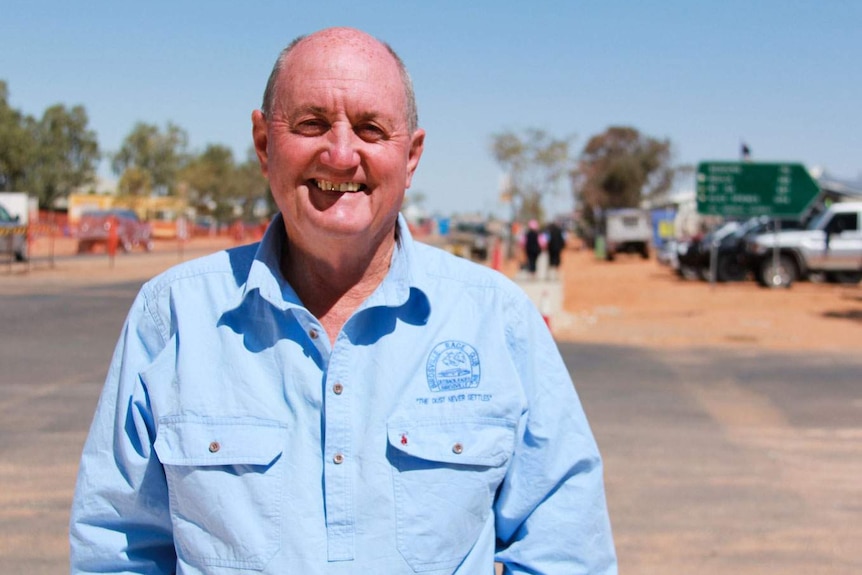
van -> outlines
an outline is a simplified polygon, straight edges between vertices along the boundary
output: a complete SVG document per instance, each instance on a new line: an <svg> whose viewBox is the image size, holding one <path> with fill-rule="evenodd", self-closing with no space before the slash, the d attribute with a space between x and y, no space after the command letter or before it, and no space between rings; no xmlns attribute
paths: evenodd
<svg viewBox="0 0 862 575"><path fill-rule="evenodd" d="M609 261L613 260L617 253L633 253L640 254L642 258L648 259L652 236L652 230L650 214L645 210L634 208L620 208L606 211L604 219L605 259Z"/></svg>

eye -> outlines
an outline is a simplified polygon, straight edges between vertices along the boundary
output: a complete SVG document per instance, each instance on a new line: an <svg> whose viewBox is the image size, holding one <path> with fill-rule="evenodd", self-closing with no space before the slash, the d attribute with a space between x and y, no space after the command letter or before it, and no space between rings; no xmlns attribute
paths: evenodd
<svg viewBox="0 0 862 575"><path fill-rule="evenodd" d="M293 132L300 135L310 137L323 135L329 130L330 126L326 121L318 118L314 118L298 122L294 125Z"/></svg>
<svg viewBox="0 0 862 575"><path fill-rule="evenodd" d="M385 138L386 134L382 128L375 124L371 123L364 123L356 126L354 130L358 137L367 142L374 142L379 141Z"/></svg>

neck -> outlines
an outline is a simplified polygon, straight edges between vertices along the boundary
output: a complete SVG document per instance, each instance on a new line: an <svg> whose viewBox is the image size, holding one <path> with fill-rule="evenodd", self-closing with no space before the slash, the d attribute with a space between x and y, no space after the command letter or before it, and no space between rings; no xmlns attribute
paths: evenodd
<svg viewBox="0 0 862 575"><path fill-rule="evenodd" d="M344 242L333 249L319 250L303 249L288 239L282 259L282 272L305 306L323 324L332 344L345 323L360 305L371 295L384 279L389 269L391 257L395 248L394 233L386 236L385 240L367 249L357 249L357 244Z"/></svg>

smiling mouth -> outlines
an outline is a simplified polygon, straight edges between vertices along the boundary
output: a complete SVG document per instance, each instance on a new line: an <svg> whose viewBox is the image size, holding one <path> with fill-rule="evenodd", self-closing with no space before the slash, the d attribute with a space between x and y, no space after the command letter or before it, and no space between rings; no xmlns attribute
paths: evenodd
<svg viewBox="0 0 862 575"><path fill-rule="evenodd" d="M357 192L364 191L368 188L365 184L361 184L357 182L347 182L337 183L325 180L318 180L316 179L312 181L316 187L323 191L334 192Z"/></svg>

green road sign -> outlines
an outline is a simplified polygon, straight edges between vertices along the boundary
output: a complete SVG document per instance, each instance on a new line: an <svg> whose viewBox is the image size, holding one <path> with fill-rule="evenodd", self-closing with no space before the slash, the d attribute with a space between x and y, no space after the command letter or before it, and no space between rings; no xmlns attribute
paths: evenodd
<svg viewBox="0 0 862 575"><path fill-rule="evenodd" d="M700 214L740 218L764 215L777 218L801 218L820 193L820 188L804 167L797 163L708 162L702 162L698 165L696 187L697 209Z"/></svg>

